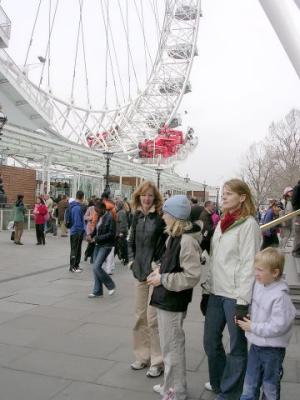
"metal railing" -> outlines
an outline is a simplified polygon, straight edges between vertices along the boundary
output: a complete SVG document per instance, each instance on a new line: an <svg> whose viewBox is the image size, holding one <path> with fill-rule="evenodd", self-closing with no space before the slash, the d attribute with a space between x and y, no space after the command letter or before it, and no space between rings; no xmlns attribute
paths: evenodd
<svg viewBox="0 0 300 400"><path fill-rule="evenodd" d="M2 33L5 37L7 42L10 38L11 28L11 22L1 6L0 7L0 37Z"/></svg>
<svg viewBox="0 0 300 400"><path fill-rule="evenodd" d="M15 63L5 50L0 49L0 70L3 69L5 75L9 81L23 96L43 117L43 114L50 123L53 117L53 107L46 95L33 86L31 82L27 79L23 72Z"/></svg>
<svg viewBox="0 0 300 400"><path fill-rule="evenodd" d="M299 209L295 211L294 211L276 219L268 223L264 224L260 226L261 231L264 231L281 224L281 223L289 220L294 218L295 217L300 215L300 209Z"/></svg>
<svg viewBox="0 0 300 400"><path fill-rule="evenodd" d="M0 208L0 231L5 230L7 230L7 227L9 222L14 220L14 216L15 210L12 208ZM33 219L33 209L28 209L26 210L24 226L26 226L28 230L32 229L35 227L35 223Z"/></svg>

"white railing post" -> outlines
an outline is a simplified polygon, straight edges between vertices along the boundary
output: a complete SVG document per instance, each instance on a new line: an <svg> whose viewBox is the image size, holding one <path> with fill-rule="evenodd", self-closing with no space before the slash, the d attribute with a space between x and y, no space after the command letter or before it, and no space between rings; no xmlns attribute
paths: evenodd
<svg viewBox="0 0 300 400"><path fill-rule="evenodd" d="M31 226L31 213L29 208L28 213L28 218L27 225L27 229L30 230Z"/></svg>
<svg viewBox="0 0 300 400"><path fill-rule="evenodd" d="M3 229L3 209L1 209L0 212L0 231L4 230Z"/></svg>

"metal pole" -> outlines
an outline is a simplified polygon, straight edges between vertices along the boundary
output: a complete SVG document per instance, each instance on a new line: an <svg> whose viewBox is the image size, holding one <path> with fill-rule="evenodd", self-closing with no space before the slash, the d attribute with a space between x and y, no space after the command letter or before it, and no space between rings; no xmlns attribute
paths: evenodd
<svg viewBox="0 0 300 400"><path fill-rule="evenodd" d="M300 36L297 31L296 27L290 15L288 8L288 4L287 0L259 0L261 5L265 12L276 33L294 68L300 79Z"/></svg>

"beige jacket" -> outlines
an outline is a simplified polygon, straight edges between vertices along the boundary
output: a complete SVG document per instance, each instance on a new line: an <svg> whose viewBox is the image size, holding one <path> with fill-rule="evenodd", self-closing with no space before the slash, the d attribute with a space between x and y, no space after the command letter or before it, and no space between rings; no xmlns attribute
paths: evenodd
<svg viewBox="0 0 300 400"><path fill-rule="evenodd" d="M168 290L177 292L195 287L200 280L201 270L200 258L201 250L199 243L200 238L196 238L200 232L194 232L192 233L186 233L182 235L180 253L179 257L180 261L180 265L183 270L182 272L172 273L166 273L162 275L162 283L164 287Z"/></svg>

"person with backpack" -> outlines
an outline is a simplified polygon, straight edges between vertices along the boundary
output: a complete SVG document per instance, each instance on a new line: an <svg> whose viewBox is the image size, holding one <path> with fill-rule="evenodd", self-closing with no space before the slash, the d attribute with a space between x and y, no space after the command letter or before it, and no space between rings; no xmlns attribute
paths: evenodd
<svg viewBox="0 0 300 400"><path fill-rule="evenodd" d="M70 229L70 244L71 248L70 255L70 263L69 272L83 272L79 265L81 260L81 250L83 238L85 230L84 219L84 215L82 207L82 203L84 199L84 192L80 190L76 194L76 200L70 199L69 203L69 207L65 210L65 223L66 227Z"/></svg>

